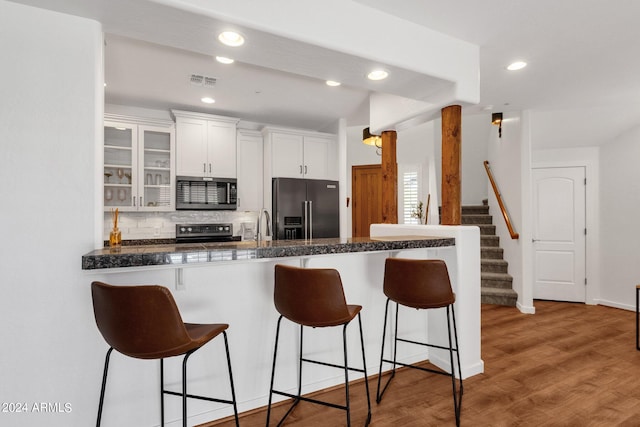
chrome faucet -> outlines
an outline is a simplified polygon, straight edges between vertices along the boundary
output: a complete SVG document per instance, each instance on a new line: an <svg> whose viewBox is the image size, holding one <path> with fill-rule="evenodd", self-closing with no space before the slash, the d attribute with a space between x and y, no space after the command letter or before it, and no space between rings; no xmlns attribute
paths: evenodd
<svg viewBox="0 0 640 427"><path fill-rule="evenodd" d="M270 237L272 236L270 215L267 210L264 208L259 211L256 229L256 236L257 242L261 242L263 240L262 231L262 223L263 213L266 221L266 233L264 237Z"/></svg>

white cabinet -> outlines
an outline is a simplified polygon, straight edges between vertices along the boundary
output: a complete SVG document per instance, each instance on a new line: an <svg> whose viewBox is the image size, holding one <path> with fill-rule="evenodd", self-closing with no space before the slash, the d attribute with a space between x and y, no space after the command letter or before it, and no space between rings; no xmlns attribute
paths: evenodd
<svg viewBox="0 0 640 427"><path fill-rule="evenodd" d="M168 211L174 209L174 198L175 174L172 167L175 153L174 126L172 121L148 120L125 116L106 114L104 125L104 206L106 211L117 207L123 211Z"/></svg>
<svg viewBox="0 0 640 427"><path fill-rule="evenodd" d="M256 131L246 130L239 129L237 133L237 150L238 210L247 211L257 211L263 207L263 138L261 133Z"/></svg>
<svg viewBox="0 0 640 427"><path fill-rule="evenodd" d="M236 125L239 119L220 116L182 111L172 110L176 120L176 174L180 176L237 178L236 166Z"/></svg>
<svg viewBox="0 0 640 427"><path fill-rule="evenodd" d="M268 162L271 177L283 177L317 179L333 179L330 173L330 165L332 149L332 144L335 144L335 136L328 134L296 132L295 131L267 129L264 133L268 143Z"/></svg>

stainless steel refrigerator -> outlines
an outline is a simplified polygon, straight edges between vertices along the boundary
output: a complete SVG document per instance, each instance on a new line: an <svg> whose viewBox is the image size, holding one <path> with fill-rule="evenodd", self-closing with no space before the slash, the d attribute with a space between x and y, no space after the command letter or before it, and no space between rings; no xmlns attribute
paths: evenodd
<svg viewBox="0 0 640 427"><path fill-rule="evenodd" d="M303 239L339 237L339 198L338 181L287 178L273 178L272 185L273 239Z"/></svg>

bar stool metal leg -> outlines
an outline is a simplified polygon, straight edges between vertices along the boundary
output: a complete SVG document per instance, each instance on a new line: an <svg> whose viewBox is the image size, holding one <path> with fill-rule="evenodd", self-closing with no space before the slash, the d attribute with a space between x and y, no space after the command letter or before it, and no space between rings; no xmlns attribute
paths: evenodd
<svg viewBox="0 0 640 427"><path fill-rule="evenodd" d="M454 351L451 334L451 318L453 318L453 329L456 345L456 352L458 348L457 333L455 322L455 314L453 310L453 306L451 306L451 317L450 316L450 309L447 305L447 320L449 344L450 363L452 384L452 392L454 404L454 411L456 419L456 425L460 426L460 418L462 394L462 384L459 353L457 354L458 364L458 372L460 380L459 391L459 395L456 391L456 384L454 358L453 355Z"/></svg>
<svg viewBox="0 0 640 427"><path fill-rule="evenodd" d="M346 416L347 422L347 426L350 426L350 410L349 387L348 367L347 346L346 331L347 323L343 327L343 342L344 364L345 388Z"/></svg>
<svg viewBox="0 0 640 427"><path fill-rule="evenodd" d="M365 425L366 426L370 425L371 415L371 407L370 394L367 375L366 374L366 365L367 367L365 356L365 351L363 333L361 317L359 312L358 319L360 335L360 339L362 354L363 365L364 375L364 379L366 391L368 409L367 418Z"/></svg>
<svg viewBox="0 0 640 427"><path fill-rule="evenodd" d="M379 404L383 396L391 381L395 376L396 371L397 341L398 315L398 303L395 304L396 308L395 324L394 335L392 339L393 343L393 357L392 361L384 359L384 352L386 331L388 311L391 300L387 298L383 328L383 332L381 354L377 388L376 401ZM392 362L392 371L381 392L380 390L382 371L383 362Z"/></svg>
<svg viewBox="0 0 640 427"><path fill-rule="evenodd" d="M164 373L164 360L162 357L160 360L160 396L161 406L160 404L161 412L161 427L164 427Z"/></svg>
<svg viewBox="0 0 640 427"><path fill-rule="evenodd" d="M636 345L638 351L639 349L640 352L640 285L637 285L636 290Z"/></svg>
<svg viewBox="0 0 640 427"><path fill-rule="evenodd" d="M360 315L358 313L361 349L362 351L363 369L349 367L348 360L346 330L348 323L343 325L343 349L344 365L339 365L308 359L303 356L303 326L300 324L300 333L298 389L295 395L280 391L274 389L274 385L276 362L281 322L283 315L279 318L276 330L276 341L274 347L274 357L273 361L267 412L266 426L269 426L273 393L295 399L287 411L277 424L280 427L300 401L304 401L331 407L346 411L347 426L350 426L350 409L349 370L360 372L364 374L368 411L365 426L369 425L371 418L371 411L370 394L367 380L366 369L366 360L364 348L364 340ZM345 405L340 405L302 396L302 362L306 362L319 365L344 369L345 385Z"/></svg>
<svg viewBox="0 0 640 427"><path fill-rule="evenodd" d="M111 354L113 350L113 347L110 347L106 354L104 367L103 374L103 379L101 387L101 392L99 400L99 404L96 427L100 427L101 423L101 418L104 400L108 370L109 363Z"/></svg>

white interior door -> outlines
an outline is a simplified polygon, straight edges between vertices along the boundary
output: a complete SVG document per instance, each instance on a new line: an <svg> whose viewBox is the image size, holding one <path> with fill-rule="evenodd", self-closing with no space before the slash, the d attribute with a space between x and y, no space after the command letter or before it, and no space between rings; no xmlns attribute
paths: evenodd
<svg viewBox="0 0 640 427"><path fill-rule="evenodd" d="M563 301L585 302L586 290L586 274L585 251L586 242L585 195L585 167L568 167L564 168L533 168L533 208L534 298Z"/></svg>

